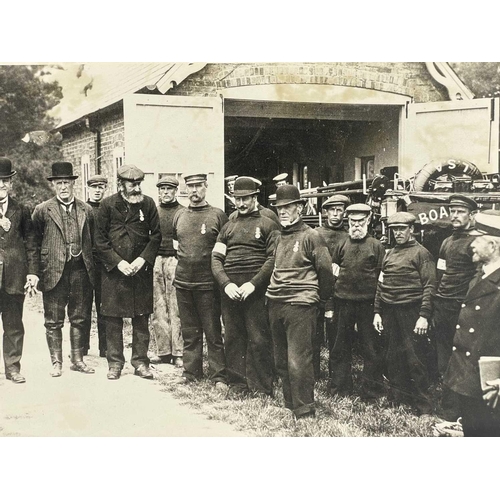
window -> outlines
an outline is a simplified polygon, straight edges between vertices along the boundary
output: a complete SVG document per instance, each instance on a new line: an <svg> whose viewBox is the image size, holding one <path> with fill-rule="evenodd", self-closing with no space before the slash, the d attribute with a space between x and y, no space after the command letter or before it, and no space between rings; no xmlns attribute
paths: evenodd
<svg viewBox="0 0 500 500"><path fill-rule="evenodd" d="M118 168L124 164L124 148L121 146L113 148L113 164L111 184L112 190L113 193L117 192L117 182L116 184L117 176L117 172Z"/></svg>

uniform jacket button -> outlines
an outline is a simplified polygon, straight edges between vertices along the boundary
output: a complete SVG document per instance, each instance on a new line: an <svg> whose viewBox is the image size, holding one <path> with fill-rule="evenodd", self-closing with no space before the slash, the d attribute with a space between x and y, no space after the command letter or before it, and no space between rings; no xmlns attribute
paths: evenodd
<svg viewBox="0 0 500 500"><path fill-rule="evenodd" d="M470 328L469 331L469 333L474 333L475 332L474 328Z"/></svg>
<svg viewBox="0 0 500 500"><path fill-rule="evenodd" d="M468 351L465 353L466 357L468 357L472 354Z"/></svg>
<svg viewBox="0 0 500 500"><path fill-rule="evenodd" d="M475 310L479 310L482 308L478 305L476 305L475 308Z"/></svg>
<svg viewBox="0 0 500 500"><path fill-rule="evenodd" d="M453 346L452 349L454 351L458 350L457 349L456 346Z"/></svg>

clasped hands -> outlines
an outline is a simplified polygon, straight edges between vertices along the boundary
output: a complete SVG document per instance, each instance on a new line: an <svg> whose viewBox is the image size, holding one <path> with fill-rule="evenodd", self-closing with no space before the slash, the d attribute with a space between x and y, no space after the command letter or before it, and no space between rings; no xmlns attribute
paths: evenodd
<svg viewBox="0 0 500 500"><path fill-rule="evenodd" d="M35 295L38 291L37 287L39 280L38 276L37 276L33 274L28 274L27 276L26 285L25 283L24 288L25 294L29 297Z"/></svg>
<svg viewBox="0 0 500 500"><path fill-rule="evenodd" d="M128 263L127 261L123 260L119 262L117 266L120 271L126 276L133 276L143 267L145 263L145 259L141 257L137 257L132 263Z"/></svg>
<svg viewBox="0 0 500 500"><path fill-rule="evenodd" d="M231 299L235 301L244 301L250 295L254 292L255 286L250 282L246 282L239 287L234 283L229 283L224 289L227 296Z"/></svg>

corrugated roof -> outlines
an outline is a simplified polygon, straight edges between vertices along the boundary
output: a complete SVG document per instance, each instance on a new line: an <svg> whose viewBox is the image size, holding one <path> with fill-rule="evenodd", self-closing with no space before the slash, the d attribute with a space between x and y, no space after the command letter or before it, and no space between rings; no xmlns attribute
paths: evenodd
<svg viewBox="0 0 500 500"><path fill-rule="evenodd" d="M134 93L145 87L152 89L156 88L163 93L167 92L172 86L172 82L179 84L189 75L198 71L204 67L207 63L87 63L78 69L79 76L75 76L72 83L73 87L78 89L78 96L70 96L71 88L67 87L67 93L63 99L63 110L65 105L64 101L67 97L67 105L72 98L72 105L66 106L66 110L61 112L61 122L56 128L60 128L90 114L120 101L125 95ZM86 95L81 91L88 86Z"/></svg>

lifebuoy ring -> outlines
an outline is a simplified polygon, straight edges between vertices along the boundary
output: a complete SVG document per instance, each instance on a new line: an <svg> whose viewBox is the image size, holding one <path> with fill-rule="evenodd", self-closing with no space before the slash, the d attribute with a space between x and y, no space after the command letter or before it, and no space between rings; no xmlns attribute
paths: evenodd
<svg viewBox="0 0 500 500"><path fill-rule="evenodd" d="M459 159L448 159L444 160L434 160L425 165L415 176L414 181L414 191L424 191L431 179L435 179L446 174L459 175L465 175L470 176L472 180L478 179L482 179L483 177L479 169L472 163L468 161Z"/></svg>

